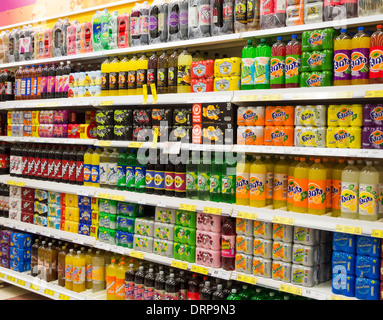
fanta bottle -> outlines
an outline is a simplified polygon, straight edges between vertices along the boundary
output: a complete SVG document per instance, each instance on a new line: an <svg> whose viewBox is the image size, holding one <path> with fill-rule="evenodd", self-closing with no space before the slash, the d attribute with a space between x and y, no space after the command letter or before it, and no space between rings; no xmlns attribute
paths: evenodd
<svg viewBox="0 0 383 320"><path fill-rule="evenodd" d="M352 39L351 67L351 75L352 85L358 85L369 84L369 60L370 42L370 38L367 33L364 32L364 27L359 27L357 32Z"/></svg>
<svg viewBox="0 0 383 320"><path fill-rule="evenodd" d="M266 39L261 37L260 44L256 48L256 57L254 61L255 73L255 89L270 89L270 68L271 50L270 46L266 43Z"/></svg>
<svg viewBox="0 0 383 320"><path fill-rule="evenodd" d="M348 160L347 163L348 165L343 169L342 174L342 178L341 201L341 217L351 219L358 219L359 205L358 199L359 195L359 170L354 164L354 160Z"/></svg>
<svg viewBox="0 0 383 320"><path fill-rule="evenodd" d="M107 266L106 271L106 288L107 300L116 300L116 294L115 296L116 286L116 277L117 269L116 260L112 259L110 264Z"/></svg>
<svg viewBox="0 0 383 320"><path fill-rule="evenodd" d="M255 74L254 63L256 56L256 49L253 44L252 40L248 40L247 45L243 48L242 53L241 76L241 90L250 90L255 89Z"/></svg>
<svg viewBox="0 0 383 320"><path fill-rule="evenodd" d="M266 166L266 189L265 187L266 193L266 206L272 205L273 203L273 196L274 176L274 163L271 159L271 155L266 155L265 158L264 162Z"/></svg>
<svg viewBox="0 0 383 320"><path fill-rule="evenodd" d="M80 292L85 291L86 287L85 270L86 261L85 260L85 255L79 250L75 256L73 258L73 273L72 279L73 277L73 291L78 292Z"/></svg>
<svg viewBox="0 0 383 320"><path fill-rule="evenodd" d="M370 62L369 68L370 68L369 72L370 84L383 83L383 30L382 32L383 26L378 24L377 29L371 36L370 41L371 39L370 47L369 64Z"/></svg>
<svg viewBox="0 0 383 320"><path fill-rule="evenodd" d="M74 250L72 249L70 249L68 254L66 255L65 260L65 288L69 290L73 290L73 279L72 275L73 271L73 259L75 255Z"/></svg>
<svg viewBox="0 0 383 320"><path fill-rule="evenodd" d="M322 215L326 214L326 169L321 163L321 161L318 157L310 168L308 172L308 214Z"/></svg>
<svg viewBox="0 0 383 320"><path fill-rule="evenodd" d="M270 73L270 88L272 89L285 88L285 70L286 48L286 44L282 41L282 37L277 37L277 42L272 45L271 50Z"/></svg>
<svg viewBox="0 0 383 320"><path fill-rule="evenodd" d="M249 197L250 201L250 206L255 207L266 207L266 192L265 188L266 184L266 165L262 161L260 156L256 156L256 161L251 164L250 169L250 193Z"/></svg>
<svg viewBox="0 0 383 320"><path fill-rule="evenodd" d="M368 160L365 167L360 171L359 182L359 219L361 220L374 221L378 220L379 206L378 200L379 192L379 173L377 169L372 165L372 161Z"/></svg>
<svg viewBox="0 0 383 320"><path fill-rule="evenodd" d="M378 202L379 202L378 217L379 219L383 218L383 168L381 163L379 160L375 160L374 163L374 167L378 170L379 174L379 185Z"/></svg>
<svg viewBox="0 0 383 320"><path fill-rule="evenodd" d="M299 162L294 169L294 178L293 201L293 211L300 213L308 213L308 177L309 165L306 161L306 158L302 157Z"/></svg>
<svg viewBox="0 0 383 320"><path fill-rule="evenodd" d="M340 217L341 210L340 201L340 197L342 185L342 172L345 167L345 162L343 158L339 158L338 160L338 164L333 168L332 173L331 193L332 201L332 216L335 217Z"/></svg>
<svg viewBox="0 0 383 320"><path fill-rule="evenodd" d="M335 38L334 43L334 77L333 86L346 86L351 84L351 59L352 41L350 36L346 32L348 31L345 29L341 29L341 34Z"/></svg>
<svg viewBox="0 0 383 320"><path fill-rule="evenodd" d="M287 200L288 178L288 169L289 165L286 161L285 156L280 156L279 161L275 164L274 168L274 172L273 195L273 208L276 209L287 207Z"/></svg>
<svg viewBox="0 0 383 320"><path fill-rule="evenodd" d="M100 187L100 156L102 152L101 148L97 146L95 151L92 153L91 158L91 162L92 166L91 171L91 178L92 186L95 187Z"/></svg>
<svg viewBox="0 0 383 320"><path fill-rule="evenodd" d="M332 199L331 194L332 178L333 164L328 161L328 158L323 158L323 166L325 167L326 171L326 211L327 213L332 211Z"/></svg>
<svg viewBox="0 0 383 320"><path fill-rule="evenodd" d="M89 146L84 155L84 186L92 186L92 155L93 151L92 146Z"/></svg>
<svg viewBox="0 0 383 320"><path fill-rule="evenodd" d="M249 204L249 193L250 167L251 165L249 161L247 161L246 156L244 155L243 154L241 160L237 162L236 173L236 203L237 205L241 205L248 206Z"/></svg>
<svg viewBox="0 0 383 320"><path fill-rule="evenodd" d="M300 87L300 73L301 65L302 47L301 42L297 39L297 35L293 35L291 41L287 43L286 49L285 72L285 78L286 88L291 88Z"/></svg>
<svg viewBox="0 0 383 320"><path fill-rule="evenodd" d="M289 164L288 173L288 177L287 196L287 211L293 211L293 195L295 183L294 180L294 170L296 166L299 162L299 157L294 157L294 160Z"/></svg>

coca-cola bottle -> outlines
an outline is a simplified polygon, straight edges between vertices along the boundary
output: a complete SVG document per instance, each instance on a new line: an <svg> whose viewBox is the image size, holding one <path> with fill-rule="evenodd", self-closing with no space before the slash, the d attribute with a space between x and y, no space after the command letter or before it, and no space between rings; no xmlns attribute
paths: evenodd
<svg viewBox="0 0 383 320"><path fill-rule="evenodd" d="M69 154L69 158L68 177L69 177L68 182L71 184L76 184L76 160L78 149L77 145L76 147L75 145L71 150Z"/></svg>
<svg viewBox="0 0 383 320"><path fill-rule="evenodd" d="M53 175L54 171L55 163L55 153L57 148L56 145L52 145L52 146L49 151L48 156L48 167L46 180L50 181L54 181Z"/></svg>
<svg viewBox="0 0 383 320"><path fill-rule="evenodd" d="M86 147L85 146L81 146L80 150L77 152L76 157L76 184L81 185L83 184L84 180L84 155L86 151Z"/></svg>
<svg viewBox="0 0 383 320"><path fill-rule="evenodd" d="M62 154L62 165L61 163L62 171L62 179L61 177L62 182L67 183L69 183L69 168L70 154L71 150L69 145L68 144Z"/></svg>
<svg viewBox="0 0 383 320"><path fill-rule="evenodd" d="M49 169L49 155L51 148L51 146L47 144L45 148L42 153L41 168L41 179L44 180L49 180L48 167Z"/></svg>
<svg viewBox="0 0 383 320"><path fill-rule="evenodd" d="M43 148L42 144L39 144L36 149L35 151L35 155L34 166L32 175L34 178L35 179L41 179L41 160L42 156Z"/></svg>

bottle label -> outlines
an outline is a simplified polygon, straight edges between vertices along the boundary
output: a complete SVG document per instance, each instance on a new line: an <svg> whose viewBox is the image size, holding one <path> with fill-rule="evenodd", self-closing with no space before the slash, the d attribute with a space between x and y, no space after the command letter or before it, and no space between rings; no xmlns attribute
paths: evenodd
<svg viewBox="0 0 383 320"><path fill-rule="evenodd" d="M370 73L369 74L369 78L382 78L383 76L383 47L379 46L375 46L377 47L371 47L370 49L369 64L369 69Z"/></svg>
<svg viewBox="0 0 383 320"><path fill-rule="evenodd" d="M47 92L50 93L54 93L55 91L55 77L50 76L49 78L48 76L48 85ZM31 94L30 93L28 89L28 83L27 85L27 95Z"/></svg>
<svg viewBox="0 0 383 320"><path fill-rule="evenodd" d="M210 178L208 173L198 173L198 190L203 191L209 191L209 178Z"/></svg>
<svg viewBox="0 0 383 320"><path fill-rule="evenodd" d="M188 15L189 28L197 28L198 26L198 21L199 23L198 16L198 8L196 6L193 6L189 7L189 17Z"/></svg>
<svg viewBox="0 0 383 320"><path fill-rule="evenodd" d="M131 36L136 36L140 35L140 29L139 18L137 17L131 17L130 20L130 32Z"/></svg>
<svg viewBox="0 0 383 320"><path fill-rule="evenodd" d="M143 85L146 84L147 78L147 70L145 69L140 69L138 70L137 71L137 88L143 88Z"/></svg>
<svg viewBox="0 0 383 320"><path fill-rule="evenodd" d="M157 71L157 87L159 87L166 88L168 86L167 82L168 70L167 68L159 68Z"/></svg>
<svg viewBox="0 0 383 320"><path fill-rule="evenodd" d="M119 90L127 90L128 88L128 72L126 72L120 71L118 75L118 86Z"/></svg>
<svg viewBox="0 0 383 320"><path fill-rule="evenodd" d="M174 178L174 186L175 192L185 192L186 190L186 173L184 173L176 172Z"/></svg>
<svg viewBox="0 0 383 320"><path fill-rule="evenodd" d="M134 300L134 282L132 281L127 281L129 282L125 282L125 300Z"/></svg>
<svg viewBox="0 0 383 320"><path fill-rule="evenodd" d="M143 300L144 296L144 288L143 284L135 284L134 289L134 300Z"/></svg>
<svg viewBox="0 0 383 320"><path fill-rule="evenodd" d="M73 266L68 264L65 264L65 281L72 282L72 280Z"/></svg>
<svg viewBox="0 0 383 320"><path fill-rule="evenodd" d="M350 80L351 78L351 50L336 50L334 53L334 81L345 80Z"/></svg>
<svg viewBox="0 0 383 320"><path fill-rule="evenodd" d="M171 12L169 16L169 21L168 19L170 27L172 27L173 28L178 26L179 22L179 14L178 16L177 12Z"/></svg>
<svg viewBox="0 0 383 320"><path fill-rule="evenodd" d="M272 57L270 63L270 78L271 84L284 84L285 76L285 62L284 57Z"/></svg>
<svg viewBox="0 0 383 320"><path fill-rule="evenodd" d="M272 199L273 197L274 178L274 172L266 172L266 199Z"/></svg>
<svg viewBox="0 0 383 320"><path fill-rule="evenodd" d="M210 178L210 193L221 193L221 176L219 175L211 175Z"/></svg>
<svg viewBox="0 0 383 320"><path fill-rule="evenodd" d="M199 25L202 26L206 26L211 24L211 18L212 20L211 13L211 9L210 4L204 4L199 6Z"/></svg>
<svg viewBox="0 0 383 320"><path fill-rule="evenodd" d="M128 89L136 89L137 85L136 80L136 71L128 71Z"/></svg>
<svg viewBox="0 0 383 320"><path fill-rule="evenodd" d="M188 12L184 10L180 10L179 17L179 22L181 26L187 26L188 24Z"/></svg>
<svg viewBox="0 0 383 320"><path fill-rule="evenodd" d="M232 258L235 257L235 247L236 237L235 235L233 236L222 235L221 246L221 250L222 257Z"/></svg>
<svg viewBox="0 0 383 320"><path fill-rule="evenodd" d="M222 178L222 194L231 194L233 191L235 183L235 176L231 175L223 175Z"/></svg>
<svg viewBox="0 0 383 320"><path fill-rule="evenodd" d="M325 209L326 207L326 181L324 180L309 180L308 189L308 207L314 209Z"/></svg>
<svg viewBox="0 0 383 320"><path fill-rule="evenodd" d="M144 295L144 300L154 300L154 287L149 287L145 286Z"/></svg>
<svg viewBox="0 0 383 320"><path fill-rule="evenodd" d="M241 84L244 85L251 85L255 84L255 77L254 79L255 73L255 63L254 65L255 59L253 58L242 58L241 75Z"/></svg>
<svg viewBox="0 0 383 320"><path fill-rule="evenodd" d="M342 182L341 197L341 211L347 213L358 213L358 205L359 189L359 185L357 184Z"/></svg>
<svg viewBox="0 0 383 320"><path fill-rule="evenodd" d="M197 176L195 172L187 172L186 177L186 189L192 191L197 190L197 186L198 187L195 182L197 180L196 178Z"/></svg>
<svg viewBox="0 0 383 320"><path fill-rule="evenodd" d="M247 177L242 174L237 174L236 179L236 197L239 199L248 199L249 197L249 192L250 188L249 181L249 177Z"/></svg>
<svg viewBox="0 0 383 320"><path fill-rule="evenodd" d="M288 55L290 56L286 56L285 65L285 77L286 83L300 83L299 72L300 74L301 62L300 55Z"/></svg>
<svg viewBox="0 0 383 320"><path fill-rule="evenodd" d="M161 290L155 289L154 292L154 300L164 300L165 296L165 290Z"/></svg>
<svg viewBox="0 0 383 320"><path fill-rule="evenodd" d="M293 205L297 207L302 207L307 208L308 202L308 179L296 179L298 178L294 179L295 184L293 188Z"/></svg>
<svg viewBox="0 0 383 320"><path fill-rule="evenodd" d="M351 80L368 79L369 77L369 49L367 48L359 48L357 49L353 49L351 55Z"/></svg>
<svg viewBox="0 0 383 320"><path fill-rule="evenodd" d="M167 292L165 292L165 295L164 300L179 300L179 296L178 292L173 293Z"/></svg>
<svg viewBox="0 0 383 320"><path fill-rule="evenodd" d="M146 185L145 181L145 177L146 173L145 167L140 166L136 166L135 169L135 185L136 189L144 189Z"/></svg>
<svg viewBox="0 0 383 320"><path fill-rule="evenodd" d="M256 201L265 199L265 193L266 175L265 173L257 174L251 173L250 178L250 199Z"/></svg>
<svg viewBox="0 0 383 320"><path fill-rule="evenodd" d="M110 276L106 275L106 291L107 295L115 295L116 283L116 277L114 276Z"/></svg>
<svg viewBox="0 0 383 320"><path fill-rule="evenodd" d="M126 166L121 165L117 165L117 185L120 186L125 186L126 184L126 178L127 180L126 173Z"/></svg>
<svg viewBox="0 0 383 320"><path fill-rule="evenodd" d="M135 185L135 167L131 166L127 166L126 169L126 184L128 188L130 187L134 187Z"/></svg>
<svg viewBox="0 0 383 320"><path fill-rule="evenodd" d="M173 172L166 172L165 175L165 190L172 191L175 189L175 173Z"/></svg>
<svg viewBox="0 0 383 320"><path fill-rule="evenodd" d="M179 299L177 300L187 300L187 298L188 290L186 289L180 289L179 292Z"/></svg>
<svg viewBox="0 0 383 320"><path fill-rule="evenodd" d="M187 296L187 300L200 300L200 296L198 292L192 292L188 291Z"/></svg>
<svg viewBox="0 0 383 320"><path fill-rule="evenodd" d="M85 269L85 278L87 282L91 282L92 280L92 264L86 264Z"/></svg>
<svg viewBox="0 0 383 320"><path fill-rule="evenodd" d="M140 23L140 31L141 35L147 35L149 32L149 16L147 15L141 15L139 19Z"/></svg>
<svg viewBox="0 0 383 320"><path fill-rule="evenodd" d="M91 170L90 172L90 167L88 167L87 178L88 180L85 179L85 172L84 163L81 161L76 161L76 180L77 182L81 182L85 181L90 182L90 179L89 181Z"/></svg>
<svg viewBox="0 0 383 320"><path fill-rule="evenodd" d="M335 209L340 210L340 196L342 184L341 180L334 180L333 178L331 186L332 208Z"/></svg>
<svg viewBox="0 0 383 320"><path fill-rule="evenodd" d="M83 170L84 182L92 182L92 165L90 164L84 164Z"/></svg>
<svg viewBox="0 0 383 320"><path fill-rule="evenodd" d="M177 80L177 84L180 86L190 86L191 82L191 66L189 65L179 65L178 67Z"/></svg>
<svg viewBox="0 0 383 320"><path fill-rule="evenodd" d="M101 76L101 90L109 90L109 74L107 73L102 73Z"/></svg>
<svg viewBox="0 0 383 320"><path fill-rule="evenodd" d="M154 175L154 188L160 190L164 189L165 187L165 172L161 171L156 171Z"/></svg>
<svg viewBox="0 0 383 320"><path fill-rule="evenodd" d="M152 31L157 29L158 27L158 17L154 15L152 15L151 17L150 15L149 22L149 30Z"/></svg>
<svg viewBox="0 0 383 320"><path fill-rule="evenodd" d="M81 284L85 283L85 267L83 266L79 266L81 267L73 267L72 275L73 283L74 284Z"/></svg>
<svg viewBox="0 0 383 320"><path fill-rule="evenodd" d="M359 187L359 215L370 216L377 216L379 207L378 200L378 195L379 185L360 184Z"/></svg>
<svg viewBox="0 0 383 320"><path fill-rule="evenodd" d="M247 1L245 0L238 0L240 1L236 1L235 12L235 20L241 23L245 23L247 20Z"/></svg>
<svg viewBox="0 0 383 320"><path fill-rule="evenodd" d="M287 201L288 178L287 174L276 173L274 174L273 193L273 199L281 201Z"/></svg>
<svg viewBox="0 0 383 320"><path fill-rule="evenodd" d="M168 85L169 87L173 87L177 86L177 82L178 72L177 67L169 67L168 70Z"/></svg>
<svg viewBox="0 0 383 320"><path fill-rule="evenodd" d="M91 168L91 182L94 183L99 183L100 181L100 166L98 165L92 165Z"/></svg>
<svg viewBox="0 0 383 320"><path fill-rule="evenodd" d="M153 170L146 170L146 174L145 178L146 184L146 188L153 188L155 187L155 183L154 179L155 173Z"/></svg>
<svg viewBox="0 0 383 320"><path fill-rule="evenodd" d="M108 163L100 163L99 169L100 171L100 176L99 181L100 179L100 184L106 184L108 181Z"/></svg>
<svg viewBox="0 0 383 320"><path fill-rule="evenodd" d="M123 300L125 299L125 283L124 279L116 278L115 291L115 296L120 299Z"/></svg>
<svg viewBox="0 0 383 320"><path fill-rule="evenodd" d="M156 83L157 77L157 69L148 69L147 74L147 84L149 85L153 83Z"/></svg>

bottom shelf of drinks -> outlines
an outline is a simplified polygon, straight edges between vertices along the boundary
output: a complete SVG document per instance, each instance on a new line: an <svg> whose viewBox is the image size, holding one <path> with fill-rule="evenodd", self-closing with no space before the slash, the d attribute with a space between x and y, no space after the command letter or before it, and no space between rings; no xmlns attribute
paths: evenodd
<svg viewBox="0 0 383 320"><path fill-rule="evenodd" d="M4 226L1 232L1 257L2 269L9 268L42 279L40 283L54 283L58 289L65 288L66 296L72 297L70 292L83 293L82 298L95 298L98 292L107 288L115 288L101 295L103 299L152 299L157 294L159 299L184 299L186 287L189 293L188 298L206 300L215 299L291 299L291 295L316 299L352 298L374 300L381 300L381 239L274 223L195 212L142 205L135 203L15 186L1 185L2 215L0 223ZM59 231L74 235L74 243L57 240ZM9 230L10 227L47 235L46 229L52 238L35 236L24 232ZM93 244L89 246L84 245L83 236L93 239ZM192 279L180 283L180 278L186 279L185 274ZM200 288L199 295L193 295L196 286ZM261 287L273 288L266 292ZM229 280L240 281L235 285ZM160 280L152 277L156 273ZM243 283L251 285L243 288ZM29 225L36 228L25 228ZM6 204L9 200L9 210Z"/></svg>

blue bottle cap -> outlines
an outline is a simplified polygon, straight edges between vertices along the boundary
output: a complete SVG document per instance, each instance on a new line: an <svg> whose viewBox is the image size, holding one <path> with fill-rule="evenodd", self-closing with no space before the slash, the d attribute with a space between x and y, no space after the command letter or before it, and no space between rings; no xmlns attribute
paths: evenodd
<svg viewBox="0 0 383 320"><path fill-rule="evenodd" d="M347 29L341 29L341 33L346 33L347 31Z"/></svg>
<svg viewBox="0 0 383 320"><path fill-rule="evenodd" d="M365 28L364 27L360 27L359 26L358 31L364 31Z"/></svg>
<svg viewBox="0 0 383 320"><path fill-rule="evenodd" d="M296 35L292 35L292 39L297 39L299 37Z"/></svg>
<svg viewBox="0 0 383 320"><path fill-rule="evenodd" d="M282 41L283 38L281 37L277 37L277 41Z"/></svg>

